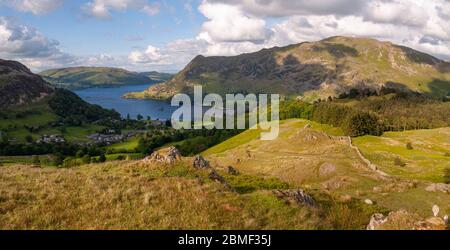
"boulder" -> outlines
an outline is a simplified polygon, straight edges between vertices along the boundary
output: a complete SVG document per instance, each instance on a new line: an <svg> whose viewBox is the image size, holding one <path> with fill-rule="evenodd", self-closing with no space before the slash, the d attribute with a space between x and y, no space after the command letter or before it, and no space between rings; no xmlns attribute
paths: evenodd
<svg viewBox="0 0 450 250"><path fill-rule="evenodd" d="M210 163L201 156L199 155L198 155L194 157L193 167L197 169L207 169L211 168Z"/></svg>
<svg viewBox="0 0 450 250"><path fill-rule="evenodd" d="M289 203L292 201L301 206L305 205L311 207L315 207L316 203L314 199L309 195L301 189L298 189L294 190L278 190L274 192L276 196L280 199L282 199Z"/></svg>
<svg viewBox="0 0 450 250"><path fill-rule="evenodd" d="M182 156L178 149L174 147L171 147L157 151L153 153L148 157L144 158L144 162L152 163L165 164L171 165L173 164L177 161L181 160Z"/></svg>
<svg viewBox="0 0 450 250"><path fill-rule="evenodd" d="M432 210L434 217L438 217L439 213L440 213L440 209L439 206L435 205L432 207Z"/></svg>
<svg viewBox="0 0 450 250"><path fill-rule="evenodd" d="M365 199L364 203L368 205L373 205L374 204L372 200L368 199Z"/></svg>
<svg viewBox="0 0 450 250"><path fill-rule="evenodd" d="M370 222L367 227L367 230L375 230L379 228L382 225L387 222L387 219L383 214L377 213L371 216Z"/></svg>

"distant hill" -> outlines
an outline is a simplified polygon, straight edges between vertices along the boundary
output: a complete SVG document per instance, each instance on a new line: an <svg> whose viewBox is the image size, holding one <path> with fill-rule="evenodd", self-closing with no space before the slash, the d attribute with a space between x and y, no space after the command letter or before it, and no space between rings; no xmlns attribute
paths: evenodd
<svg viewBox="0 0 450 250"><path fill-rule="evenodd" d="M147 84L160 82L168 80L171 77L163 73L153 72L143 73L133 72L118 68L96 67L75 67L73 68L52 69L39 73L42 77L53 85L59 87L70 89L80 89L99 86L116 86L134 84Z"/></svg>
<svg viewBox="0 0 450 250"><path fill-rule="evenodd" d="M40 76L32 73L27 67L18 62L12 61L0 60L0 112L5 112L6 115L16 109L26 109L35 106L42 106L47 112L49 107L53 116L54 114L62 118L72 117L87 122L93 122L105 118L109 118L120 119L120 115L117 112L103 109L99 106L89 104L73 93L67 90L55 89Z"/></svg>
<svg viewBox="0 0 450 250"><path fill-rule="evenodd" d="M32 73L26 66L14 61L0 60L0 108L3 109L16 105L31 103L38 101L47 96L51 95L55 90L39 76Z"/></svg>
<svg viewBox="0 0 450 250"><path fill-rule="evenodd" d="M140 73L140 74L148 77L154 81L162 82L170 80L174 75L169 73L163 73L155 71L150 71L152 72L144 72Z"/></svg>
<svg viewBox="0 0 450 250"><path fill-rule="evenodd" d="M388 42L383 42L372 39L343 37L332 37L318 42L307 42L280 48L265 49L258 52L229 57L210 57L198 56L194 59L179 73L167 82L156 85L141 93L131 93L125 96L131 98L144 98L167 99L180 92L190 93L194 85L202 85L205 92L222 94L231 93L279 93L285 95L302 95L319 98L338 95L353 88L378 90L383 86L409 91L418 92L441 97L450 94L450 63L418 51Z"/></svg>

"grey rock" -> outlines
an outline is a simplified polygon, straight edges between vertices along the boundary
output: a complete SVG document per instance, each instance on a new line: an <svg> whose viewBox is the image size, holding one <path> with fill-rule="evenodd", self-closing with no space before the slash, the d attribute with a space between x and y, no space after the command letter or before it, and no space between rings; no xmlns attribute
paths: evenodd
<svg viewBox="0 0 450 250"><path fill-rule="evenodd" d="M295 190L278 190L274 192L277 197L286 201L290 201L292 200L296 203L301 206L305 205L311 207L315 207L316 203L314 199L303 190L302 189L299 189Z"/></svg>
<svg viewBox="0 0 450 250"><path fill-rule="evenodd" d="M201 156L199 155L198 155L194 157L193 167L197 169L207 169L211 168L210 163Z"/></svg>

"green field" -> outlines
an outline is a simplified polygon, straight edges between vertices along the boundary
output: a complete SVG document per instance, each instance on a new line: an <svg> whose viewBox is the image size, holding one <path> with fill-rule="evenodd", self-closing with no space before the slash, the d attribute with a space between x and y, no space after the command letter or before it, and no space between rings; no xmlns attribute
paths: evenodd
<svg viewBox="0 0 450 250"><path fill-rule="evenodd" d="M389 174L396 176L436 182L443 182L443 177L444 169L450 167L450 132L450 128L440 128L440 129L397 132L389 132L380 137L368 136L360 137L353 140L355 145L359 147L364 155L370 160L381 168L381 170ZM406 166L395 166L395 158L399 158ZM408 142L412 145L412 149L407 149Z"/></svg>
<svg viewBox="0 0 450 250"><path fill-rule="evenodd" d="M28 165L32 165L33 163L33 156L0 156L0 164L3 165L15 165L19 164ZM51 166L53 162L52 156L48 155L41 155L39 156L38 156L40 161L40 165L45 166Z"/></svg>
<svg viewBox="0 0 450 250"><path fill-rule="evenodd" d="M139 143L139 137L134 137L124 142L119 143L110 145L111 146L106 147L107 150L110 150L114 152L131 152L135 150L138 147Z"/></svg>
<svg viewBox="0 0 450 250"><path fill-rule="evenodd" d="M57 122L59 118L50 108L46 103L39 103L31 106L6 111L7 117L0 116L0 131L3 131L7 133L9 138L16 142L21 143L26 142L26 137L31 136L35 141L39 139L44 135L62 135L70 142L84 142L88 141L87 136L96 132L104 128L104 127L96 125L85 125L77 127L65 127L63 131L60 127L54 127L50 126L50 123ZM31 132L25 127L32 127L39 128L35 131Z"/></svg>

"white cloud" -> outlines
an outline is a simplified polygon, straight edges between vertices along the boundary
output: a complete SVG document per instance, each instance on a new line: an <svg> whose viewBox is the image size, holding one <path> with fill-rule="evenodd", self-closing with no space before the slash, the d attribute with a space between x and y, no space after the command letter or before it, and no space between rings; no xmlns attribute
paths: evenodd
<svg viewBox="0 0 450 250"><path fill-rule="evenodd" d="M33 58L31 57L40 58L50 57L62 52L58 48L59 44L57 41L48 39L34 28L19 24L13 18L0 17L0 56L5 57Z"/></svg>
<svg viewBox="0 0 450 250"><path fill-rule="evenodd" d="M35 15L42 15L47 14L61 6L64 0L0 0L0 5L4 5L17 9L18 11L25 12L30 12L34 14Z"/></svg>
<svg viewBox="0 0 450 250"><path fill-rule="evenodd" d="M262 19L251 17L253 16L246 15L237 7L220 3L218 4L211 4L205 1L199 8L200 12L209 19L203 25L203 30L204 34L202 36L208 39L220 42L229 42L252 41L257 42L266 40L268 36L268 31L266 28L266 22Z"/></svg>
<svg viewBox="0 0 450 250"><path fill-rule="evenodd" d="M203 0L199 8L200 12L208 19L204 24L198 38L207 41L208 45L204 51L205 55L233 55L241 53L250 52L269 47L280 46L307 41L313 41L337 35L371 37L382 40L387 40L443 57L450 57L450 0L371 0L367 1L353 0L319 0L313 1L301 0L297 1L275 0ZM270 27L265 20L270 17L284 17L272 23Z"/></svg>
<svg viewBox="0 0 450 250"><path fill-rule="evenodd" d="M244 11L249 14L264 17L287 17L295 15L307 15L311 14L326 15L332 14L337 15L347 15L362 10L368 1L354 0L280 0L208 0L207 2L214 4L218 4L222 3L240 7Z"/></svg>
<svg viewBox="0 0 450 250"><path fill-rule="evenodd" d="M157 15L160 11L160 5L157 3L150 3L146 0L92 0L83 5L82 9L86 15L92 17L100 19L107 19L111 17L111 11L124 11L128 9L134 9L139 10L149 15Z"/></svg>
<svg viewBox="0 0 450 250"><path fill-rule="evenodd" d="M158 48L149 45L145 51L141 51L137 50L131 52L129 56L129 59L134 63L148 63L152 62L159 61L163 58L163 56Z"/></svg>

